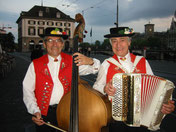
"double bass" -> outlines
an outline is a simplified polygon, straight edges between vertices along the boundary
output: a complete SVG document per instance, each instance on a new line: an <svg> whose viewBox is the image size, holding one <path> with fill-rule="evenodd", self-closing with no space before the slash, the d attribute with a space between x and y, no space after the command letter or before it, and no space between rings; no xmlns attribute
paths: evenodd
<svg viewBox="0 0 176 132"><path fill-rule="evenodd" d="M57 107L57 113L56 111L57 116L58 126L64 130L71 132L98 132L103 131L103 132L107 130L107 127L105 127L111 119L111 104L107 97L108 96L103 95L97 91L92 88L91 87L86 81L80 79L78 75L78 68L74 62L73 60L72 71L72 88L70 92L63 96ZM74 52L77 52L78 48L78 41L81 42L82 40L81 36L79 36L80 31L78 30L83 30L83 25L81 25L86 23L82 23L81 24L82 20L77 20L77 18L79 18L83 19L82 15L77 13L76 17L76 21L80 22L77 27L75 31L74 38L74 44L73 48ZM79 27L82 26L81 28ZM74 61L74 56L73 59Z"/></svg>

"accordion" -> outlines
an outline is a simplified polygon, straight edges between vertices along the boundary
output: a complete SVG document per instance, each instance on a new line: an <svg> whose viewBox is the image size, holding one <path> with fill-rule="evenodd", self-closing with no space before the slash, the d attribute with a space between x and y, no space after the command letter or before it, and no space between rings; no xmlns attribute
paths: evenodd
<svg viewBox="0 0 176 132"><path fill-rule="evenodd" d="M115 87L117 90L115 94L112 98L112 116L114 120L126 122L125 123L130 126L138 127L142 125L148 127L148 129L153 130L154 130L158 129L164 115L161 111L162 105L163 103L167 103L170 98L171 98L173 90L175 86L174 85L171 81L165 79L157 76L144 74L134 74L118 73L113 76L112 83L114 88Z"/></svg>

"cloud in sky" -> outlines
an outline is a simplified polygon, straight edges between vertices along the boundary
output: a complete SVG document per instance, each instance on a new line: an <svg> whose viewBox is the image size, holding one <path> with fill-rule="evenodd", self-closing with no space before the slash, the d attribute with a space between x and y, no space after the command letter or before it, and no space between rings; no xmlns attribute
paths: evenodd
<svg viewBox="0 0 176 132"><path fill-rule="evenodd" d="M167 17L171 15L173 15L174 11L176 8L175 6L176 2L175 0L132 0L134 1L130 2L127 8L122 8L120 16L122 17L119 18L122 18L122 22L128 21L141 19L141 18L145 19L160 18ZM124 18L123 16L124 14L125 16Z"/></svg>
<svg viewBox="0 0 176 132"><path fill-rule="evenodd" d="M86 29L88 32L87 36L85 40L86 41L90 42L90 37L89 33L92 26L93 35L93 39L92 37L93 42L97 40L103 41L103 36L109 32L109 28L115 26L113 22L116 22L117 6L117 0L87 0L89 1L81 0L43 0L43 5L46 6L55 7L74 18L75 14L79 12L80 13L84 12L84 15L86 23ZM119 26L128 26L133 27L136 31L140 32L144 32L144 25L148 23L149 21L155 25L155 31L166 31L169 27L173 16L176 9L175 4L176 6L176 0L119 0ZM41 5L41 0L14 0L16 1L8 0L0 1L0 26L9 24L15 28L17 27L16 21L20 15L21 11L27 11L31 9L35 5ZM17 36L17 32L12 32L16 38Z"/></svg>
<svg viewBox="0 0 176 132"><path fill-rule="evenodd" d="M143 19L147 19L149 20L153 18L161 18L170 16L174 14L174 12L176 9L175 4L176 6L176 1L174 0L134 0L129 2L129 0L119 0L119 23L122 23L137 20ZM111 0L107 2L102 6L98 8L90 10L88 16L89 20L94 24L103 24L101 25L112 23L116 20L116 9L117 3L116 5L116 0Z"/></svg>

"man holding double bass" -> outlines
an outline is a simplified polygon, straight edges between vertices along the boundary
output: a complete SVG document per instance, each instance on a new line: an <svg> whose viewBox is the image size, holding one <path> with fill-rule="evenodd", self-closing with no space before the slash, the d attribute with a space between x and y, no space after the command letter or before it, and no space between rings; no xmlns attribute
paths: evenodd
<svg viewBox="0 0 176 132"><path fill-rule="evenodd" d="M72 73L72 56L62 52L62 48L64 47L64 40L68 38L68 35L60 29L56 28L50 27L46 28L44 34L40 36L44 39L44 46L47 50L47 54L37 59L34 59L30 65L23 81L23 99L29 113L33 115L32 120L36 125L36 132L48 132L55 131L55 129L49 127L43 124L45 119L51 122L52 124L57 125L56 115L56 111L57 105L61 99L66 93L70 91L71 87ZM89 58L79 53L75 53L77 56L74 61L79 67L79 75L87 75L92 73L94 74L98 72L100 64L100 60Z"/></svg>

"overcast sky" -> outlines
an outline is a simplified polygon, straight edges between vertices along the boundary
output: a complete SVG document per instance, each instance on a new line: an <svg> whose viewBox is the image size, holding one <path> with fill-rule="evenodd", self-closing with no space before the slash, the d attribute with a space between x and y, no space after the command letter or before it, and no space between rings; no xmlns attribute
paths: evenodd
<svg viewBox="0 0 176 132"><path fill-rule="evenodd" d="M84 12L84 16L86 24L86 28L85 28L88 32L84 41L93 42L96 40L104 41L104 35L109 33L109 28L115 26L113 22L116 22L117 10L117 0L43 0L43 6L55 7L73 18L74 18L75 14ZM128 26L134 29L135 33L136 32L144 33L144 25L150 22L150 23L155 24L155 31L160 32L165 31L169 28L176 9L176 0L119 0L119 26ZM21 11L28 11L35 5L41 5L41 0L0 0L0 27L5 26L10 26L13 28L8 31L13 33L17 42L17 26L16 21L20 15ZM92 26L92 31L93 35L91 40L90 36L90 30Z"/></svg>

